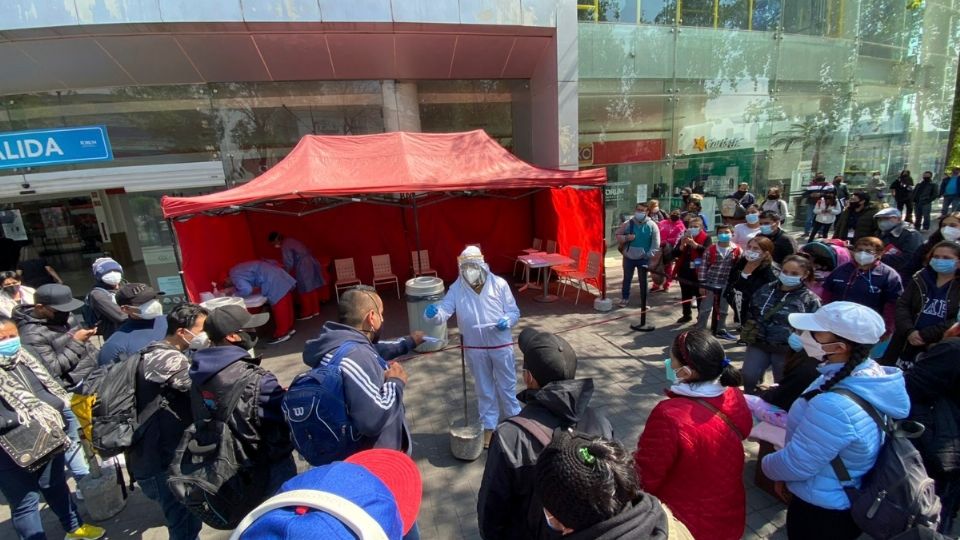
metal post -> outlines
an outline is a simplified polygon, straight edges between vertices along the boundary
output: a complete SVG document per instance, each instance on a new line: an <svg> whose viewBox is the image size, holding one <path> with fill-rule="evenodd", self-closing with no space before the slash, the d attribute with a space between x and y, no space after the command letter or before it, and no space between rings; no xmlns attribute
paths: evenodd
<svg viewBox="0 0 960 540"><path fill-rule="evenodd" d="M605 300L607 287L606 276L605 256L607 250L605 234L607 230L606 219L606 207L605 186L599 187L601 196L600 215L600 221L602 225L601 236L600 240L601 244L601 275L598 283L600 291L601 299Z"/></svg>
<svg viewBox="0 0 960 540"><path fill-rule="evenodd" d="M461 359L462 377L463 408L464 416L464 428L470 425L468 414L467 393L466 368L465 361L465 349L462 334L460 340Z"/></svg>
<svg viewBox="0 0 960 540"><path fill-rule="evenodd" d="M421 270L423 269L423 262L421 258L421 244L419 223L417 202L415 193L411 193L412 201L413 215L415 230L415 240L417 264L417 268ZM417 271L414 272L414 277L417 277Z"/></svg>
<svg viewBox="0 0 960 540"><path fill-rule="evenodd" d="M189 302L191 300L185 281L181 258L178 247L178 237L172 219L168 218L167 220L168 226L171 232L172 245L174 253L177 268L178 276L180 279L184 294L185 299Z"/></svg>

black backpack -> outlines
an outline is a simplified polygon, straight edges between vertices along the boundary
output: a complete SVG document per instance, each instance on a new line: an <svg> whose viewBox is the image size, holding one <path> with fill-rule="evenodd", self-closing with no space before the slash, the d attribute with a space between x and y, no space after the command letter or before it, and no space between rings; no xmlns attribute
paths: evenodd
<svg viewBox="0 0 960 540"><path fill-rule="evenodd" d="M218 408L212 412L205 406L197 385L192 385L191 396L196 421L184 433L168 471L168 486L176 499L209 526L222 530L233 530L246 515L268 497L267 490L270 478L270 464L252 459L231 425L231 419L246 388L252 384L259 388L262 372L257 369L246 369L233 384ZM254 401L260 393L254 392Z"/></svg>
<svg viewBox="0 0 960 540"><path fill-rule="evenodd" d="M143 428L156 412L168 404L161 393L138 415L136 394L137 380L143 350L121 361L108 364L94 369L84 380L79 394L90 396L94 398L91 417L92 429L91 444L100 456L108 458L122 453L133 445L141 436Z"/></svg>
<svg viewBox="0 0 960 540"><path fill-rule="evenodd" d="M853 392L839 388L829 389L852 400L867 412L885 437L874 465L863 478L859 489L844 484L844 489L851 503L851 514L856 524L864 533L878 540L886 540L913 528L924 527L936 530L942 505L934 489L934 481L927 475L921 456L909 439L918 437L922 434L923 426L915 422L905 422L888 423L871 404ZM849 483L851 478L847 469L839 456L830 462L841 484Z"/></svg>

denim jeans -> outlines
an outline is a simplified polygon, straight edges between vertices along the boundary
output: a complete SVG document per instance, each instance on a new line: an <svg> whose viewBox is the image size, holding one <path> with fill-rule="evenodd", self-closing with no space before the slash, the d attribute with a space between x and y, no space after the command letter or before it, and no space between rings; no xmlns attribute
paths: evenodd
<svg viewBox="0 0 960 540"><path fill-rule="evenodd" d="M643 293L647 290L648 285L645 278L645 273L639 268L648 266L648 258L636 259L631 259L627 257L623 257L623 268L624 272L622 290L622 298L625 300L629 299L632 282L635 270L639 272L639 284Z"/></svg>
<svg viewBox="0 0 960 540"><path fill-rule="evenodd" d="M806 218L804 222L804 234L809 235L813 227L815 219L815 203L808 203L806 206Z"/></svg>
<svg viewBox="0 0 960 540"><path fill-rule="evenodd" d="M270 497L278 491L282 484L297 474L296 464L292 454L287 457L273 463L270 467L270 477L267 492Z"/></svg>
<svg viewBox="0 0 960 540"><path fill-rule="evenodd" d="M755 394L757 385L763 381L765 372L768 367L772 367L775 382L779 383L783 376L783 373L786 362L786 354L777 352L769 352L754 346L748 345L746 351L743 364L741 368L741 372L744 382L743 391L748 394Z"/></svg>
<svg viewBox="0 0 960 540"><path fill-rule="evenodd" d="M944 195L943 199L943 203L941 212L941 216L945 216L954 211L960 211L960 196L954 195Z"/></svg>
<svg viewBox="0 0 960 540"><path fill-rule="evenodd" d="M141 488L146 497L160 504L170 540L197 540L202 527L202 521L184 506L178 502L167 486L167 474L162 473L143 479L137 479L137 483Z"/></svg>
<svg viewBox="0 0 960 540"><path fill-rule="evenodd" d="M79 431L80 426L79 421L69 406L66 406L62 413L64 420L66 424L65 431L71 441L71 443L65 453L66 464L69 468L74 479L79 480L89 474L89 465L80 442Z"/></svg>
<svg viewBox="0 0 960 540"><path fill-rule="evenodd" d="M38 471L31 472L18 468L0 471L0 491L11 509L13 526L20 540L46 540L39 511L40 494L58 518L65 531L69 532L78 528L82 524L70 496L65 475L65 459L62 453L56 456L45 466Z"/></svg>

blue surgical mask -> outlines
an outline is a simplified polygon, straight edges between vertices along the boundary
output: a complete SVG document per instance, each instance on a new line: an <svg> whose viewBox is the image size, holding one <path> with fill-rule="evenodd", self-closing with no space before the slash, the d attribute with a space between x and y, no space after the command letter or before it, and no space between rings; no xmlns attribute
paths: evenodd
<svg viewBox="0 0 960 540"><path fill-rule="evenodd" d="M687 230L690 232L690 236L698 236L701 231L702 230L698 227L692 227Z"/></svg>
<svg viewBox="0 0 960 540"><path fill-rule="evenodd" d="M727 233L719 233L718 236L718 241L721 242L730 242L731 240L731 234Z"/></svg>
<svg viewBox="0 0 960 540"><path fill-rule="evenodd" d="M665 366L665 372L667 380L672 384L676 384L678 381L676 374L672 367L672 358L668 358L664 360Z"/></svg>
<svg viewBox="0 0 960 540"><path fill-rule="evenodd" d="M641 222L645 220L647 216L648 215L644 212L635 212L635 213L634 217L636 221Z"/></svg>
<svg viewBox="0 0 960 540"><path fill-rule="evenodd" d="M760 230L761 234L768 235L773 234L773 226L771 225L761 225Z"/></svg>
<svg viewBox="0 0 960 540"><path fill-rule="evenodd" d="M17 354L21 347L21 342L19 337L13 337L0 341L0 357L11 357Z"/></svg>
<svg viewBox="0 0 960 540"><path fill-rule="evenodd" d="M933 270L938 273L945 274L955 272L957 268L957 261L954 259L932 258L930 261L930 265Z"/></svg>
<svg viewBox="0 0 960 540"><path fill-rule="evenodd" d="M802 282L802 278L799 276L794 276L788 275L781 273L779 277L780 282L785 286L790 287L794 287L800 285Z"/></svg>
<svg viewBox="0 0 960 540"><path fill-rule="evenodd" d="M747 223L750 224L754 224L758 223L759 219L759 214L747 214L745 218Z"/></svg>
<svg viewBox="0 0 960 540"><path fill-rule="evenodd" d="M891 220L878 220L878 227L882 232L886 232L891 230L896 227L898 223Z"/></svg>
<svg viewBox="0 0 960 540"><path fill-rule="evenodd" d="M799 335L795 333L791 333L788 339L788 344L793 351L798 352L803 350L803 344L801 339Z"/></svg>

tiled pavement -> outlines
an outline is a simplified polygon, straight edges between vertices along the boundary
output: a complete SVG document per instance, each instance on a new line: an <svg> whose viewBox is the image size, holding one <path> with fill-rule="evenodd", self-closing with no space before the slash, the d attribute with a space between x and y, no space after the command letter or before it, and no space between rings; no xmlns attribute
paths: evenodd
<svg viewBox="0 0 960 540"><path fill-rule="evenodd" d="M636 298L630 307L603 314L592 310L592 297L581 295L580 305L574 305L571 291L564 300L550 304L534 303L531 291L516 295L523 315L518 330L530 326L554 332L625 316L608 323L565 331L563 335L579 353L578 377L592 377L597 387L591 404L603 410L613 423L617 436L629 447L635 447L646 417L660 399L666 384L662 359L677 329L679 291L676 286L670 293L651 295L652 311L648 320L658 328L652 333L635 333L628 326L638 314ZM405 396L407 415L414 437L414 455L424 477L424 500L419 518L424 539L478 539L476 504L484 457L470 464L454 459L449 450L448 423L462 417L462 394L459 350L415 357L404 363L410 375ZM758 445L745 443L747 502L748 515L744 538L784 538L785 506L752 485ZM107 527L109 538L166 539L159 508L136 491L118 516L100 525ZM298 323L298 333L292 341L265 350L264 367L276 373L283 385L305 369L299 357L304 340L316 334L322 322L315 320ZM386 298L386 336L406 333L406 307L394 298ZM609 290L618 292L621 279L619 259L611 256L607 261ZM13 538L9 508L0 505L0 538ZM62 534L59 524L48 508L43 509L44 525L52 539ZM228 539L228 534L204 528L202 539ZM735 363L739 361L743 348L730 346L728 351ZM475 414L472 384L468 373L470 410ZM335 306L325 305L323 316L335 318Z"/></svg>

